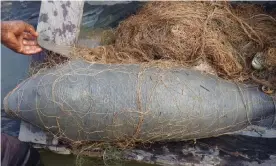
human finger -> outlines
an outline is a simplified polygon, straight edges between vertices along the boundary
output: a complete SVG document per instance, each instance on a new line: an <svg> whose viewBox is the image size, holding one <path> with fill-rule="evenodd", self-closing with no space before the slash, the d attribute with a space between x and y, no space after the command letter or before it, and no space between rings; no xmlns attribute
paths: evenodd
<svg viewBox="0 0 276 166"><path fill-rule="evenodd" d="M34 40L37 36L32 35L31 33L25 32L23 34L23 38L29 40Z"/></svg>
<svg viewBox="0 0 276 166"><path fill-rule="evenodd" d="M31 35L32 33L32 35L37 37L38 35L38 34L35 30L33 26L24 22L22 23L24 23L25 31L29 32Z"/></svg>
<svg viewBox="0 0 276 166"><path fill-rule="evenodd" d="M23 39L23 43L22 41L23 45L28 46L38 46L38 45L37 41L33 40L27 40Z"/></svg>
<svg viewBox="0 0 276 166"><path fill-rule="evenodd" d="M24 54L29 55L38 53L42 51L42 49L40 47L36 46L24 46L23 51Z"/></svg>

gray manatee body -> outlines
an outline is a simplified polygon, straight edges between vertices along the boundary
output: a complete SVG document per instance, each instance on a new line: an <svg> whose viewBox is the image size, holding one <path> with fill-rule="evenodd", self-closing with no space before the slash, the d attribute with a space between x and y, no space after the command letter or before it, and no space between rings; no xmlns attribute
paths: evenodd
<svg viewBox="0 0 276 166"><path fill-rule="evenodd" d="M154 67L144 67L140 65L114 65L92 64L76 60L63 65L40 73L24 81L4 99L6 113L14 114L29 122L52 132L58 136L64 137L74 140L107 141L116 141L128 139L139 141L164 141L193 139L216 136L241 130L250 125L257 124L264 119L275 117L275 103L271 97L261 92L255 87L232 83L194 70L174 68L170 69L162 69Z"/></svg>

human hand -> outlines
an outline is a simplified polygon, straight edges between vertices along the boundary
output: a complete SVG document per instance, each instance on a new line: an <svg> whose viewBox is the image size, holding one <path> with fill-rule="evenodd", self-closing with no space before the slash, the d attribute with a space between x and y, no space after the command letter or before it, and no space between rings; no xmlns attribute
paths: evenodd
<svg viewBox="0 0 276 166"><path fill-rule="evenodd" d="M18 53L24 54L27 55L35 54L42 51L42 50L39 46L36 40L39 34L35 31L34 27L22 21L2 21L1 24L1 41L5 46Z"/></svg>

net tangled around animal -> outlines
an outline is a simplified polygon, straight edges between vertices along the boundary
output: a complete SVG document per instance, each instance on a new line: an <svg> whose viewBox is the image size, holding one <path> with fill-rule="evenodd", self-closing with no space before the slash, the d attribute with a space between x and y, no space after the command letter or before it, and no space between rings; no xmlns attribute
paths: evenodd
<svg viewBox="0 0 276 166"><path fill-rule="evenodd" d="M195 67L196 69L203 70L216 75L222 78L234 81L243 81L252 80L260 84L264 84L258 77L265 78L265 85L276 87L275 83L276 35L276 22L275 17L266 14L262 8L254 5L245 5L233 7L227 3L213 2L148 2L137 14L132 16L121 22L119 26L114 30L114 35L109 29L108 33L112 34L107 37L113 36L115 39L108 39L108 45L105 45L91 49L87 48L76 48L73 53L77 58L81 58L92 63L115 64L137 64L158 65L161 67L173 66L188 67ZM263 52L265 56L265 62L267 68L259 72L255 73L251 66L251 62L257 52ZM69 60L50 54L46 60L49 64L41 68L51 67L50 65L55 62ZM122 143L124 148L129 146L135 142L130 141ZM54 57L59 59L52 62Z"/></svg>

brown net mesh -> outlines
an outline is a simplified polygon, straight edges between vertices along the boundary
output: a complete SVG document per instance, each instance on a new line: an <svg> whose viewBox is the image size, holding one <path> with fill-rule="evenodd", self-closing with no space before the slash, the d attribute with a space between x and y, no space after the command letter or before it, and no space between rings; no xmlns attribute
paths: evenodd
<svg viewBox="0 0 276 166"><path fill-rule="evenodd" d="M252 72L251 65L251 61L256 53L266 51L267 48L275 46L276 36L276 20L271 15L266 15L261 7L253 5L241 5L234 8L225 3L193 2L150 2L135 15L130 17L121 23L115 31L115 35L114 44L99 47L92 49L78 48L75 53L77 57L81 55L85 60L90 62L103 63L145 63L157 61L165 61L188 67L195 66L199 63L206 62L213 68L220 77L233 80L242 81L247 80Z"/></svg>

